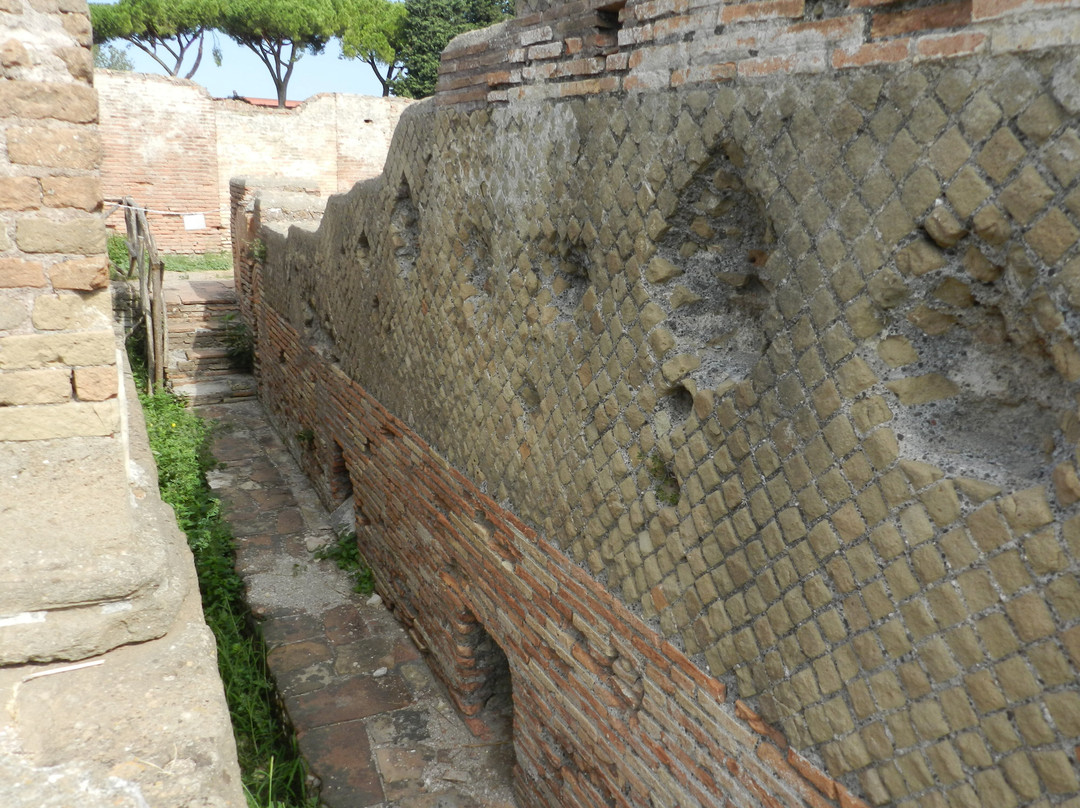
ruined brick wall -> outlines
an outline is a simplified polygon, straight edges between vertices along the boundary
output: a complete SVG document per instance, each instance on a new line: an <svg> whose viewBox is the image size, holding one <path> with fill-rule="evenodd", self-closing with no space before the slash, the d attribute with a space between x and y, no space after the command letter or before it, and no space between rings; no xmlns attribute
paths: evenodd
<svg viewBox="0 0 1080 808"><path fill-rule="evenodd" d="M150 210L205 213L206 229L187 231L180 216L152 212L148 217L159 248L166 252L201 252L228 249L229 180L237 176L303 176L317 182L322 196L347 190L355 181L377 175L382 169L389 140L406 100L330 94L316 96L293 110L283 111L226 99L214 99L200 86L188 80L145 74L96 71L97 85L101 97L103 145L102 182L106 199L129 195ZM115 212L109 220L110 229L123 232L123 217Z"/></svg>
<svg viewBox="0 0 1080 808"><path fill-rule="evenodd" d="M220 213L217 129L213 101L202 87L186 80L145 74L96 71L96 84L101 101L101 125L103 146L102 181L104 197L114 200L129 195L138 203L154 211L205 212L207 229L186 231L181 216L151 212L147 218L159 250L167 252L195 252L220 251L227 234L227 218ZM112 212L107 222L111 232L124 233L123 210Z"/></svg>
<svg viewBox="0 0 1080 808"><path fill-rule="evenodd" d="M383 176L329 201L319 232L260 230L267 254L237 245L258 339L260 393L286 436L315 435L292 446L329 501L352 496L381 589L424 639L462 709L480 716L505 664L513 688L519 792L527 805L691 804L1060 805L1080 797L1076 749L1080 736L1080 560L1076 316L1080 267L1080 13L1064 6L821 6L769 3L697 5L630 2L618 12L573 4L519 20L456 39L444 55L442 93L402 116ZM848 41L819 35L782 56L793 35L845 17L862 21ZM587 39L596 20L619 31ZM950 38L973 49L929 48ZM894 52L892 63L857 55Z"/></svg>

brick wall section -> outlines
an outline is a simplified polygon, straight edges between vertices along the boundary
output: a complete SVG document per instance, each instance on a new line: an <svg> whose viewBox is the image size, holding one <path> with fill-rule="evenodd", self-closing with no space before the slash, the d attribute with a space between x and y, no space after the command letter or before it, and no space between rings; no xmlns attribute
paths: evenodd
<svg viewBox="0 0 1080 808"><path fill-rule="evenodd" d="M221 250L229 225L220 212L216 114L213 101L203 89L186 80L142 74L96 71L96 84L101 101L103 150L102 181L104 195L108 200L130 195L137 203L153 211L205 212L207 229L186 231L181 216L149 212L148 221L159 251L172 252L204 252ZM124 234L123 210L117 210L107 219L110 231Z"/></svg>
<svg viewBox="0 0 1080 808"><path fill-rule="evenodd" d="M924 3L883 0L855 0L833 4L807 3L802 0L756 0L726 3L695 0L649 0L609 3L599 0L580 0L568 3L522 3L518 17L499 27L497 33L467 34L452 42L443 54L439 82L439 104L498 104L531 96L560 97L624 90L629 92L721 82L773 73L812 74L876 65L946 61L969 55L1015 53L1073 43L1080 34L1080 12L1071 0L1049 0L1035 4L994 0L952 0Z"/></svg>
<svg viewBox="0 0 1080 808"><path fill-rule="evenodd" d="M14 0L0 6L0 125L0 136L6 145L0 156L0 441L111 435L119 430L118 379L106 266L99 173L102 150L98 126L98 102L92 86L89 25L85 4L39 4Z"/></svg>
<svg viewBox="0 0 1080 808"><path fill-rule="evenodd" d="M636 51L666 78L652 88L537 77L524 94L488 103L461 84L402 116L383 176L329 200L319 230L262 228L267 254L250 281L260 348L260 391L286 437L312 429L314 444L291 444L330 501L341 495L340 464L347 466L383 591L419 626L463 709L472 709L470 669L494 665L485 637L504 643L524 735L517 745L525 804L758 804L861 800L874 805L1069 805L1079 797L1080 479L1077 475L1080 271L1080 52L1065 8L1044 17L1036 7L996 29L1005 43L1039 35L1047 18L1062 30L1037 51L985 50L965 56L799 72L776 70L671 86L670 77L727 34L727 26ZM730 746L734 732L688 721L685 736L664 730L708 704L772 738ZM715 742L764 792L729 791L699 754ZM520 20L457 39L452 49L489 60ZM820 791L805 792L776 753L786 744L817 768L801 769ZM667 757L633 738L634 670L644 682L637 722ZM570 591L571 615L552 616L565 593L559 570L587 592ZM612 680L600 659L628 636L639 657L610 656ZM630 706L595 696L618 679ZM671 675L668 689L642 672L642 659ZM650 681L678 704L657 707ZM878 33L908 25L883 15ZM441 577L452 596L433 604Z"/></svg>
<svg viewBox="0 0 1080 808"><path fill-rule="evenodd" d="M103 143L102 182L106 199L129 195L150 210L206 213L206 229L186 231L181 216L152 213L148 217L159 248L166 252L201 252L228 249L229 181L235 176L304 177L316 181L323 197L346 190L357 181L380 173L397 119L409 100L329 94L315 96L291 111L257 107L239 101L213 98L195 82L163 76L97 71L97 85L101 98ZM123 218L115 212L108 221L111 230L123 231Z"/></svg>

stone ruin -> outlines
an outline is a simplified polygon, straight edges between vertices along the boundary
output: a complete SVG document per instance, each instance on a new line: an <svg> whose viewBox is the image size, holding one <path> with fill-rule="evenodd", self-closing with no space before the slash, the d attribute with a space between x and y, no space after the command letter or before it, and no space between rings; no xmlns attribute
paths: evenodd
<svg viewBox="0 0 1080 808"><path fill-rule="evenodd" d="M72 806L198 805L213 808L244 805L229 716L217 671L214 638L204 623L191 555L171 510L161 501L141 411L113 326L99 171L101 152L86 3L79 0L8 0L0 5L0 320L0 802L13 808L65 808Z"/></svg>
<svg viewBox="0 0 1080 808"><path fill-rule="evenodd" d="M423 642L459 708L482 726L490 703L512 695L518 798L530 806L693 805L1071 805L1079 799L1080 527L1077 313L1080 297L1080 13L1068 3L962 2L538 2L520 2L516 19L457 38L444 53L438 94L402 114L382 176L330 199L318 228L281 222L282 205L255 180L234 181L234 254L246 318L256 336L259 394L283 436L314 436L291 446L329 504L353 502L362 552L375 568L379 590Z"/></svg>
<svg viewBox="0 0 1080 808"><path fill-rule="evenodd" d="M291 446L329 504L353 502L360 541L382 594L425 647L460 710L481 734L494 705L513 700L517 792L522 805L838 805L1061 806L1080 802L1077 750L1080 739L1080 482L1076 470L1080 234L1080 13L1067 2L708 2L522 3L514 20L457 38L444 53L439 94L403 113L382 175L329 200L319 226L285 227L288 206L254 179L233 182L233 247L245 316L256 337L260 396ZM167 646L201 659L209 641L192 607L190 573L153 491L147 458L127 411L107 315L88 22L82 2L11 0L0 11L11 35L0 44L4 177L0 181L0 414L3 564L0 688L18 709L0 713L0 772L5 783L44 783L49 775L112 799L132 782L168 803L239 801L219 694L205 665L166 686L145 654ZM86 692L111 709L136 708L116 727L158 726L162 708L204 694L181 754L157 761L151 746L119 765L124 736L88 719ZM105 651L105 664L35 679L35 672ZM142 759L184 775L163 781ZM17 790L26 805L49 804L38 792Z"/></svg>

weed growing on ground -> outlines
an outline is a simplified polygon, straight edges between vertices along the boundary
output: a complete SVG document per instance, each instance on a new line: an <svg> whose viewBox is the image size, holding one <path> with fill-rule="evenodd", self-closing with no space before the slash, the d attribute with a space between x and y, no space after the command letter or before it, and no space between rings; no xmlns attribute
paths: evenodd
<svg viewBox="0 0 1080 808"><path fill-rule="evenodd" d="M185 408L183 400L165 391L141 396L151 447L157 463L162 498L174 508L180 527L187 535L195 560L205 617L217 640L218 662L232 718L248 808L314 808L318 800L305 796L306 771L293 737L284 730L276 705L275 691L265 664L266 649L260 636L249 628L242 581L234 569L233 538L220 513L220 506L206 482L205 472L216 465L208 447L209 424Z"/></svg>
<svg viewBox="0 0 1080 808"><path fill-rule="evenodd" d="M179 272L198 272L231 270L233 265L231 252L210 252L199 254L165 254L161 256L164 263L166 271Z"/></svg>
<svg viewBox="0 0 1080 808"><path fill-rule="evenodd" d="M234 368L246 372L251 372L254 367L254 340L251 331L243 320L235 313L229 313L223 316L225 327L222 339L225 344L228 357Z"/></svg>
<svg viewBox="0 0 1080 808"><path fill-rule="evenodd" d="M126 239L122 236L116 234L107 236L107 252L110 262L110 278L114 280L126 277L130 267L129 253Z"/></svg>
<svg viewBox="0 0 1080 808"><path fill-rule="evenodd" d="M315 551L315 558L333 560L340 569L349 573L353 583L353 591L362 595L371 595L374 591L374 577L372 571L360 554L355 533L349 532L343 532L335 541Z"/></svg>

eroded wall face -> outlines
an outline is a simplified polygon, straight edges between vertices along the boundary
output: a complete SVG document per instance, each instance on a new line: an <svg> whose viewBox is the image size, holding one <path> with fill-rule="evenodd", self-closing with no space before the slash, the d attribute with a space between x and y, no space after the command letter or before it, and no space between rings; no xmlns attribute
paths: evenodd
<svg viewBox="0 0 1080 808"><path fill-rule="evenodd" d="M1059 804L1078 795L1080 607L1076 389L1080 360L1074 340L1080 271L1080 150L1077 51L1061 50L799 76L775 75L718 85L518 103L472 111L426 105L412 109L399 124L384 176L331 200L318 234L293 233L287 241L264 229L266 263L249 260L263 397L286 435L315 434L294 447L330 497L343 494L337 461L350 472L365 553L375 560L381 587L421 629L461 706L468 707L469 633L477 622L506 653L514 686L519 783L526 804L742 804L860 798L871 804Z"/></svg>

